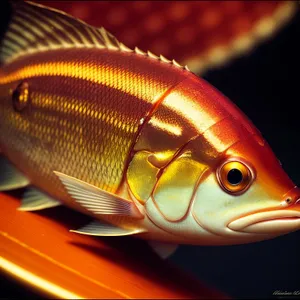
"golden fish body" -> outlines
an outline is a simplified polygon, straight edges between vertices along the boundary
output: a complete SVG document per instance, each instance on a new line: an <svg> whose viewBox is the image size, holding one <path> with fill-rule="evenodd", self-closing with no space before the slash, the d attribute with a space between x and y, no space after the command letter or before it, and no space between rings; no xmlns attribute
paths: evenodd
<svg viewBox="0 0 300 300"><path fill-rule="evenodd" d="M18 3L1 49L2 66L0 76L0 147L4 154L32 185L66 205L114 225L93 225L78 232L97 235L121 235L138 233L145 238L184 243L205 244L231 244L258 240L273 236L270 230L265 234L243 234L240 229L242 222L234 222L247 215L265 210L274 210L286 203L294 205L289 214L298 215L296 202L299 197L299 191L283 171L274 155L252 123L227 99L208 84L175 62L137 49L130 50L103 29L96 29L68 16L40 6L26 3ZM298 220L284 227L284 232L294 230L299 227ZM269 176L270 169L279 176ZM239 176L243 177L238 183L234 182ZM237 230L228 230L232 224ZM258 196L265 201L255 201Z"/></svg>
<svg viewBox="0 0 300 300"><path fill-rule="evenodd" d="M109 60L106 52L92 49L71 49L27 56L2 68L1 84L1 147L6 155L13 161L17 160L21 171L37 186L47 191L51 185L51 195L60 199L68 198L53 170L63 172L107 191L115 193L121 185L137 137L143 124L155 106L169 89L185 75L178 71L171 80L163 80L169 70L163 65L157 62L159 80L151 80L149 76L158 77L154 74L142 74L144 60L138 65L140 57L117 52L109 53ZM28 105L21 112L17 112L12 105L13 97L13 92L24 82L28 83L29 96ZM83 55L86 59L78 59Z"/></svg>

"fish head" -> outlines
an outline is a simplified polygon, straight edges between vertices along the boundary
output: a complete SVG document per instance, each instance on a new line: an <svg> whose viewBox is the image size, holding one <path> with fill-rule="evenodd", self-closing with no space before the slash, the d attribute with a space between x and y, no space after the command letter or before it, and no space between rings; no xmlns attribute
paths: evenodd
<svg viewBox="0 0 300 300"><path fill-rule="evenodd" d="M188 136L184 145L160 171L155 174L155 188L146 202L146 210L152 221L160 228L176 236L180 242L207 245L240 244L269 239L295 230L300 229L300 191L286 174L271 148L251 121L228 99L214 88L204 81L197 78L189 79L182 84L180 91L178 86L175 94L169 93L170 103L180 103L177 109L187 116L187 124L194 124L196 133L192 138ZM184 126L181 134L186 136L194 130L184 130ZM159 144L166 145L168 140L164 138ZM153 140L157 140L157 135L152 134ZM179 118L169 118L173 120L179 120ZM144 180L145 184L150 181ZM163 103L168 102L166 98Z"/></svg>
<svg viewBox="0 0 300 300"><path fill-rule="evenodd" d="M199 184L194 200L191 212L196 221L205 231L211 233L206 236L207 243L238 244L258 241L268 239L300 229L300 190L288 176L268 144L264 141L260 135L246 135L223 152L216 164Z"/></svg>

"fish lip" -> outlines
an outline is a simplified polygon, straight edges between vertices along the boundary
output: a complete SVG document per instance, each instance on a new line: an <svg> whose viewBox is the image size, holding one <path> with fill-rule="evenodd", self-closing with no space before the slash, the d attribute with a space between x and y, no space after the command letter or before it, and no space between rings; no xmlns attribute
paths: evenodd
<svg viewBox="0 0 300 300"><path fill-rule="evenodd" d="M264 211L251 214L237 219L230 222L227 226L230 230L237 231L237 232L254 233L275 234L289 232L294 231L300 228L300 211L295 209L277 209L279 210Z"/></svg>

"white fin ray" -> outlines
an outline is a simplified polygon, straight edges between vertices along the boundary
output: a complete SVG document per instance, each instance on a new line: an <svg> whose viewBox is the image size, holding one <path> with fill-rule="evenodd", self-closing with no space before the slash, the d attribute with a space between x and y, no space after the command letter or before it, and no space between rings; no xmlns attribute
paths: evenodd
<svg viewBox="0 0 300 300"><path fill-rule="evenodd" d="M131 201L126 200L118 196L98 188L85 182L59 172L53 172L56 174L64 186L66 190L75 202L94 214L128 216L126 217L139 218L143 218L143 216L138 209L135 204Z"/></svg>
<svg viewBox="0 0 300 300"><path fill-rule="evenodd" d="M169 64L170 62L171 64L171 60L170 60L166 58L162 55L160 55L160 60L164 62Z"/></svg>
<svg viewBox="0 0 300 300"><path fill-rule="evenodd" d="M120 227L107 223L102 223L99 221L92 221L92 222L85 226L77 230L71 230L69 231L73 232L86 235L97 236L125 236L137 234L144 232L145 232L145 230L137 228L138 229L128 229Z"/></svg>
<svg viewBox="0 0 300 300"><path fill-rule="evenodd" d="M151 51L148 50L147 52L148 56L154 59L159 60L159 57L151 52Z"/></svg>
<svg viewBox="0 0 300 300"><path fill-rule="evenodd" d="M155 241L149 241L148 243L151 247L153 251L163 259L165 259L169 257L175 252L178 247L178 245L177 244L167 243Z"/></svg>
<svg viewBox="0 0 300 300"><path fill-rule="evenodd" d="M36 211L48 208L55 207L60 205L62 204L58 201L45 194L38 190L34 188L28 188L25 192L22 199L21 205L18 209L18 210L23 211Z"/></svg>
<svg viewBox="0 0 300 300"><path fill-rule="evenodd" d="M8 191L16 189L25 187L29 185L30 181L9 162L4 156L0 156L0 191Z"/></svg>
<svg viewBox="0 0 300 300"><path fill-rule="evenodd" d="M120 49L125 52L132 52L134 51L122 43L120 43Z"/></svg>
<svg viewBox="0 0 300 300"><path fill-rule="evenodd" d="M146 56L148 54L146 53L137 47L136 46L134 50L135 52L136 53L140 55Z"/></svg>

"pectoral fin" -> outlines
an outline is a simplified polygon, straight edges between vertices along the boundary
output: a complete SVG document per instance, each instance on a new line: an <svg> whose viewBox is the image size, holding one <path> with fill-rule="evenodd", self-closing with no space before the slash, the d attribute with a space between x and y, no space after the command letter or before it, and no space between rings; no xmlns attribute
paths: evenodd
<svg viewBox="0 0 300 300"><path fill-rule="evenodd" d="M28 186L30 184L29 180L16 169L4 156L0 156L0 191L8 191Z"/></svg>
<svg viewBox="0 0 300 300"><path fill-rule="evenodd" d="M132 202L124 199L118 196L100 189L83 181L77 179L56 171L54 173L57 175L69 194L75 202L79 204L83 207L95 214L110 215L114 215L125 216L135 218L142 218L143 216L140 212L136 205Z"/></svg>
<svg viewBox="0 0 300 300"><path fill-rule="evenodd" d="M176 244L166 243L154 241L149 241L148 243L156 254L157 254L163 259L165 259L172 255L176 250L178 247L178 245Z"/></svg>
<svg viewBox="0 0 300 300"><path fill-rule="evenodd" d="M93 221L87 225L77 230L71 230L69 231L73 232L86 235L101 236L123 236L136 234L141 233L146 231L142 229L134 229L136 228L129 229L123 228L107 223L102 223L98 221Z"/></svg>
<svg viewBox="0 0 300 300"><path fill-rule="evenodd" d="M35 211L58 206L62 204L58 201L43 193L36 189L32 188L28 188L24 193L21 205L18 209L18 210L23 211Z"/></svg>

